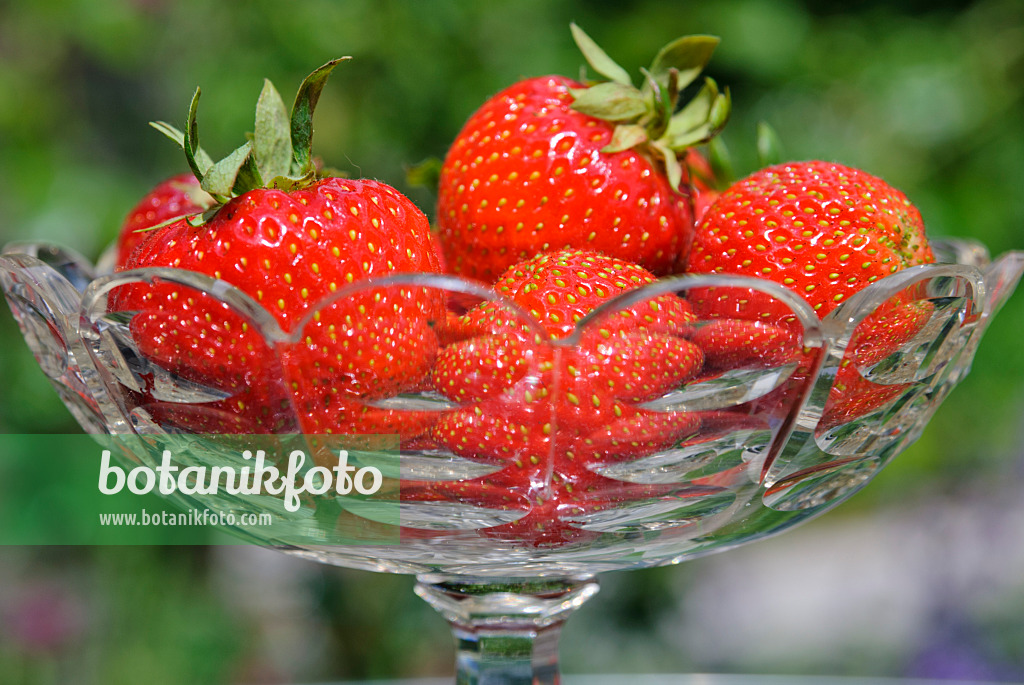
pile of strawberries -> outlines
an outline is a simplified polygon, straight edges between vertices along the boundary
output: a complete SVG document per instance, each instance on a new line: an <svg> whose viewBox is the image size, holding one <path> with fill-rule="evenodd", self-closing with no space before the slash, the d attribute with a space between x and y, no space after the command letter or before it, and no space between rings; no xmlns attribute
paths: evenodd
<svg viewBox="0 0 1024 685"><path fill-rule="evenodd" d="M110 311L133 312L129 327L139 354L181 378L222 395L198 405L162 400L155 386L141 391L139 401L157 420L194 432L398 433L408 449L444 450L493 468L485 478L404 484L402 498L412 502L456 501L525 512L519 519L487 530L491 536L548 545L596 535L601 526L584 524L612 503L693 496L714 483L692 480L687 486L627 483L601 475L603 464L632 460L728 431L746 420L743 415L654 411L647 404L692 383L738 367L770 367L795 360L799 377L811 362L789 308L757 290L705 288L681 296L672 290L604 312L603 303L676 274L735 274L773 281L802 296L822 318L864 286L903 268L933 261L919 213L902 193L863 171L819 161L778 164L720 189L700 148L718 134L729 116L730 95L701 74L718 41L710 36L687 36L660 50L639 86L575 25L572 33L592 69L607 80L585 83L553 75L522 80L487 100L459 132L441 167L435 228L410 200L384 182L324 176L312 156L312 111L336 59L306 77L290 110L269 81L259 97L254 132L240 148L216 163L198 146L195 94L184 133L165 123L154 125L182 145L192 173L169 178L141 200L125 221L118 243L118 271L167 266L229 282L269 313L291 342L269 341L251 320L207 293L165 280L121 286L110 296ZM894 389L872 390L853 367L877 361L916 331L929 314L919 307L895 308L869 323L877 338L838 380L825 421L842 422L892 400ZM401 274L457 275L497 293L490 299L451 291ZM427 393L447 409L434 411L388 403L398 395Z"/></svg>

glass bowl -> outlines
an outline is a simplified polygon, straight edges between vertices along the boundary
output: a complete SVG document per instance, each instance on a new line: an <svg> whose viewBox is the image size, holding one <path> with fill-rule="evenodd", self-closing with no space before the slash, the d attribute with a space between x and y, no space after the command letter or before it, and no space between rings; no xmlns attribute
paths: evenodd
<svg viewBox="0 0 1024 685"><path fill-rule="evenodd" d="M222 280L177 269L149 269L112 273L59 246L37 243L8 245L0 258L0 285L30 349L67 407L88 434L121 438L119 456L127 464L154 464L167 440L191 439L193 463L229 464L240 458L215 436L298 437L315 455L332 436L390 436L391 443L349 441L356 461L381 458L382 488L369 495L305 497L293 512L276 496L180 495L181 504L221 511L271 511L285 523L267 532L237 531L262 544L321 562L374 571L417 575L416 591L451 623L456 638L458 682L558 682L557 639L562 621L598 590L594 574L677 563L776 534L828 510L856 492L920 435L942 400L968 372L982 335L1024 272L1024 253L1012 252L993 260L979 243L950 240L933 245L940 263L906 269L869 285L821 319L801 298L768 280L718 275L686 275L664 279L613 298L580 320L566 337L552 338L534 317L488 289L450 276L402 273L340 287L287 331L261 303ZM512 324L497 332L460 324L457 314L483 307L500 312ZM212 362L196 351L225 342L244 342L249 355ZM659 315L684 300L697 314L681 323Z"/></svg>

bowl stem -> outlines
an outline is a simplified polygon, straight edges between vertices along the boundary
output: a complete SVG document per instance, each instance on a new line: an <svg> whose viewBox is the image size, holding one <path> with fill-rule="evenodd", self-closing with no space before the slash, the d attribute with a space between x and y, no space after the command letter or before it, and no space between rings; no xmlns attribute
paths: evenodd
<svg viewBox="0 0 1024 685"><path fill-rule="evenodd" d="M424 575L419 577L415 591L450 623L456 647L456 684L461 685L552 685L559 683L558 641L562 626L571 614L598 591L598 582L591 576L522 579L466 577L462 576Z"/></svg>

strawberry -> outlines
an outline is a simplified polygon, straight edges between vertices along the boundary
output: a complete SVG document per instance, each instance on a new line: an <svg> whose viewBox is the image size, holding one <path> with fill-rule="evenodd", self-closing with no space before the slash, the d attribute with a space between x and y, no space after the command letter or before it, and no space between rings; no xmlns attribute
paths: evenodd
<svg viewBox="0 0 1024 685"><path fill-rule="evenodd" d="M840 364L818 428L829 429L873 412L898 399L916 384L907 382L877 382L862 375L862 369L869 369L910 342L925 326L931 318L933 307L931 301L914 299L905 303L900 302L910 294L901 294L862 320L855 329L846 353Z"/></svg>
<svg viewBox="0 0 1024 685"><path fill-rule="evenodd" d="M151 229L165 222L188 215L201 213L213 205L213 198L201 188L198 180L193 173L183 173L171 177L159 183L140 200L127 215L121 227L117 242L116 267L123 266L134 248L151 234Z"/></svg>
<svg viewBox="0 0 1024 685"><path fill-rule="evenodd" d="M552 338L563 338L570 334L583 317L608 300L657 280L653 274L634 263L586 250L566 249L542 254L509 268L496 283L495 290L531 314ZM598 323L601 330L681 333L694 318L686 301L669 293L616 312ZM478 321L480 313L490 313L494 305L485 305L466 317L470 321Z"/></svg>
<svg viewBox="0 0 1024 685"><path fill-rule="evenodd" d="M836 164L814 161L775 165L764 169L729 187L708 210L696 233L686 269L693 273L726 273L764 278L785 285L802 296L822 318L860 288L905 267L935 261L925 236L921 215L901 192L865 172ZM694 301L695 308L705 314L756 318L782 311L763 297L724 299L710 293Z"/></svg>
<svg viewBox="0 0 1024 685"><path fill-rule="evenodd" d="M565 516L628 501L635 493L628 485L594 474L590 467L603 462L634 459L664 449L697 432L700 420L692 413L647 411L636 405L682 385L699 372L704 358L699 348L681 335L694 319L686 302L673 294L661 295L605 314L576 332L576 324L613 298L657 280L650 272L627 262L589 251L565 250L542 254L508 269L495 288L524 314L492 300L478 305L462 316L462 330L476 332L442 348L431 373L435 390L461 405L440 418L429 433L436 443L462 457L502 467L498 472L473 481L409 487L420 497L427 490L437 497L456 497L470 490L481 496L481 503L501 508L511 501L527 512L518 522L491 530L486 534L537 544L554 544L579 539L579 531L564 521Z"/></svg>
<svg viewBox="0 0 1024 685"><path fill-rule="evenodd" d="M110 300L111 311L136 312L129 326L141 356L188 380L219 390L228 397L202 406L203 420L182 427L254 432L298 430L309 433L393 431L412 438L426 431L424 416L376 409L365 403L414 388L427 377L438 344L433 325L445 317L443 297L436 291L398 285L355 292L339 299L334 294L368 279L400 272L440 272L426 217L412 202L391 187L377 181L319 177L311 160L311 112L335 60L314 72L303 82L290 116L269 81L260 97L254 138L216 165L197 152L195 117L198 90L190 111L187 135L161 123L157 126L180 142L202 188L219 202L204 216L178 220L154 231L129 257L123 269L171 267L222 279L252 298L288 339L274 340L238 312L203 292L158 279L152 285L136 283L115 289ZM195 413L185 406L173 415L187 423Z"/></svg>
<svg viewBox="0 0 1024 685"><path fill-rule="evenodd" d="M725 190L706 213L697 230L688 265L690 271L754 276L778 282L802 296L822 318L860 289L905 267L933 262L920 213L901 192L866 172L836 164L813 161L771 165ZM701 317L718 320L701 328L693 337L704 349L710 363L721 367L760 358L770 365L789 359L801 360L795 342L794 318L788 306L760 292L739 288L708 288L691 293L690 303ZM904 385L879 386L862 379L856 368L876 363L906 343L926 322L931 311L921 303L909 303L899 296L863 321L839 370L825 412L825 425L834 425L862 415L897 397ZM807 373L806 359L795 374Z"/></svg>
<svg viewBox="0 0 1024 685"><path fill-rule="evenodd" d="M661 50L648 71L643 89L631 86L629 76L573 24L573 35L589 64L610 81L590 85L559 76L532 77L516 83L489 99L471 116L453 142L441 167L438 197L438 226L449 271L490 284L508 267L540 252L568 247L598 251L637 264L658 276L681 271L691 241L693 214L686 165L680 162L688 147L709 140L726 124L730 101L709 78L692 101L676 113L679 92L696 79L719 41L709 36L684 36Z"/></svg>
<svg viewBox="0 0 1024 685"><path fill-rule="evenodd" d="M690 339L704 351L707 367L724 370L754 365L768 367L776 366L791 360L800 352L798 337L791 329L758 321L751 321L730 318L710 320L697 327Z"/></svg>
<svg viewBox="0 0 1024 685"><path fill-rule="evenodd" d="M579 384L579 392L565 397L567 402L596 395L637 402L659 396L698 372L704 360L699 348L680 336L694 320L687 302L673 294L663 294L607 313L582 329L580 342L567 346L554 346L537 337L537 329L498 301L488 301L474 307L461 318L463 331L476 331L476 335L443 349L434 368L434 386L454 400L480 399L496 391L511 388L532 370L547 373L555 369L563 379L563 389ZM569 336L584 317L615 297L656 281L653 275L637 265L596 253L580 250L564 250L542 254L508 269L494 289L535 320L549 339L556 342Z"/></svg>
<svg viewBox="0 0 1024 685"><path fill-rule="evenodd" d="M501 480L479 479L470 481L417 483L402 486L402 499L407 502L457 503L462 508L468 504L501 514L507 522L485 527L479 532L485 537L514 544L545 548L591 544L605 533L634 534L654 527L644 520L644 507L656 507L656 525L666 528L665 513L719 489L696 486L628 483L581 471L571 476L555 473L544 495L527 498ZM430 532L407 527L402 534L407 537L428 537Z"/></svg>
<svg viewBox="0 0 1024 685"><path fill-rule="evenodd" d="M687 151L683 161L689 173L691 183L695 217L695 221L699 225L708 208L714 203L722 192L736 181L734 166L729 152L720 136L710 140L704 151L693 147ZM756 134L756 149L757 169L777 164L785 158L779 136L767 122L762 121L757 123Z"/></svg>

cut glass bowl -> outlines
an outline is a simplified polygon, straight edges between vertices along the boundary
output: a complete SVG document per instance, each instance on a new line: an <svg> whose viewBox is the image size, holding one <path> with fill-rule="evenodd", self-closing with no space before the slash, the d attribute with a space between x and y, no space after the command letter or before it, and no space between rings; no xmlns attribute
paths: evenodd
<svg viewBox="0 0 1024 685"><path fill-rule="evenodd" d="M906 269L864 288L821 320L802 299L769 281L720 275L688 275L665 279L613 299L580 321L570 336L552 341L529 314L479 286L446 275L400 274L348 286L314 308L291 330L284 330L262 304L223 281L171 268L110 273L53 244L13 244L0 256L0 284L35 359L86 433L147 436L234 433L324 434L329 432L398 434L401 454L383 489L375 497L332 501L329 517L315 501L290 515L272 498L194 498L183 503L227 510L268 508L293 518L302 541L274 534L258 542L325 563L418 576L417 591L453 624L457 640L459 682L556 682L558 625L596 590L595 573L676 563L779 533L848 499L919 436L944 398L968 372L981 337L1022 276L1024 253L1012 252L992 261L980 244L952 240L933 245L940 263ZM685 372L666 371L655 378L629 373L662 338L647 328L616 336L625 312L636 317L678 297L742 309L752 299L773 313L770 320L735 320L732 325L762 337L763 345L722 346L722 311L671 333L705 349L703 363ZM175 320L154 309L121 310L118 289L150 290L158 301L172 286L183 300L216 314L204 336L243 336L253 356L216 370L199 359L174 359L138 343L140 330L175 336ZM452 330L442 314L400 304L413 291L459 309L487 299L521 323L516 336ZM431 369L438 356L457 352L472 358L473 393L447 393ZM633 381L605 390L593 380L608 372ZM379 303L396 303L385 323L373 315ZM147 464L155 458L143 448L126 458ZM349 544L316 543L340 530ZM373 363L401 358L401 374Z"/></svg>

